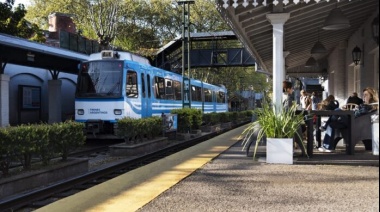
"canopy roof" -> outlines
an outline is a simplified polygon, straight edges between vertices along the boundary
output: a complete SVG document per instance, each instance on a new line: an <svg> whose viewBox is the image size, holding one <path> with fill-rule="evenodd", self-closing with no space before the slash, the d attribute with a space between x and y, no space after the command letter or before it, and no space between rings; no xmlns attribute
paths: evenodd
<svg viewBox="0 0 380 212"><path fill-rule="evenodd" d="M68 73L77 74L78 69L78 65L81 61L85 61L89 59L88 55L83 54L60 48L53 47L31 41L17 37L12 36L0 33L0 62L20 65L45 69L64 72Z"/></svg>
<svg viewBox="0 0 380 212"><path fill-rule="evenodd" d="M228 22L239 38L265 71L272 73L273 59L273 25L267 20L266 15L272 13L289 13L290 17L284 26L284 50L290 53L286 58L287 73L298 72L306 74L322 72L328 65L324 58L341 42L347 40L367 21L372 18L374 13L378 12L379 4L379 0L272 0L216 0L218 9L222 15ZM324 23L331 10L338 7L350 21L350 28L341 30L322 30ZM310 52L313 46L319 40L326 48L328 53L324 55L315 55L320 64L319 68L311 70L304 67L305 63L312 56Z"/></svg>

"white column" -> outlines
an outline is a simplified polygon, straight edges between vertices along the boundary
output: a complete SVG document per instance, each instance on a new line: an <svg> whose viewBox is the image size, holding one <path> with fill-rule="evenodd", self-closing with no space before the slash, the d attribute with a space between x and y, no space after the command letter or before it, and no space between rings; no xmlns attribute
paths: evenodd
<svg viewBox="0 0 380 212"><path fill-rule="evenodd" d="M273 101L273 105L276 105L277 111L281 110L282 106L282 92L283 94L282 82L285 78L284 63L283 49L284 43L283 45L284 29L284 23L289 19L290 15L289 13L274 13L268 14L266 16L273 26Z"/></svg>
<svg viewBox="0 0 380 212"><path fill-rule="evenodd" d="M62 121L61 116L61 91L62 81L60 80L49 80L48 83L48 99L49 109L48 114L49 118L48 122L51 123L55 123L60 122Z"/></svg>
<svg viewBox="0 0 380 212"><path fill-rule="evenodd" d="M9 88L10 76L4 74L0 74L0 127L5 127L9 125Z"/></svg>
<svg viewBox="0 0 380 212"><path fill-rule="evenodd" d="M283 52L284 62L284 66L283 64L284 68L284 74L286 74L286 58L290 53L290 51L285 51ZM286 78L282 79L285 80L285 79Z"/></svg>

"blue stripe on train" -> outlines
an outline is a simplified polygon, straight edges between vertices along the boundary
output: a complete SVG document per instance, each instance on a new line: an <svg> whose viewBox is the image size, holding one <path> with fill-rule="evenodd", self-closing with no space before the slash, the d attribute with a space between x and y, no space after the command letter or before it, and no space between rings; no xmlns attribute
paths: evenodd
<svg viewBox="0 0 380 212"><path fill-rule="evenodd" d="M124 98L117 98L113 99L107 98L75 98L75 101L82 102L124 102Z"/></svg>

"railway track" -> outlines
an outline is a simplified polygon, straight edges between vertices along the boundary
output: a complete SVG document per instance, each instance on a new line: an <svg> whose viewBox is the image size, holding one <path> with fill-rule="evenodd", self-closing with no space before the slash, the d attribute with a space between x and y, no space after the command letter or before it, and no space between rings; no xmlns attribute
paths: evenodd
<svg viewBox="0 0 380 212"><path fill-rule="evenodd" d="M53 185L36 190L4 200L0 201L0 211L11 212L18 211L23 212L32 211L52 203L58 200L69 196L97 185L111 179L126 173L137 168L141 167L175 153L205 141L220 134L229 131L227 130L222 130L219 132L212 133L183 142L142 156L137 158L124 161L102 168L84 174ZM246 123L235 126L238 127Z"/></svg>

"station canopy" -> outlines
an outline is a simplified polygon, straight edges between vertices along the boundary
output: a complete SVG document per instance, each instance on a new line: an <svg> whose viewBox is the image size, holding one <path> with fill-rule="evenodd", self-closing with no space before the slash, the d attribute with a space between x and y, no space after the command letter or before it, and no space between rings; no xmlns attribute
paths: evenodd
<svg viewBox="0 0 380 212"><path fill-rule="evenodd" d="M83 61L87 61L89 59L89 55L79 53L55 47L45 45L40 43L34 42L21 38L0 33L0 62L25 66L45 69L54 71L58 71L67 73L76 74L78 73L78 64Z"/></svg>

